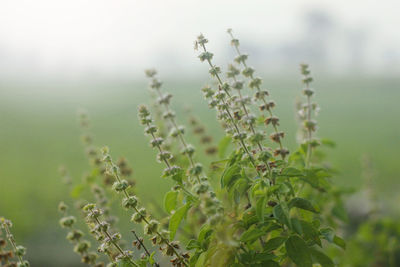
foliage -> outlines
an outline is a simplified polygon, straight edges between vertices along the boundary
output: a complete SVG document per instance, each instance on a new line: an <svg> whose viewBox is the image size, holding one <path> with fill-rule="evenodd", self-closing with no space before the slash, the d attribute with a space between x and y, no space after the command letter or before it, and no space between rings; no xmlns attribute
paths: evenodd
<svg viewBox="0 0 400 267"><path fill-rule="evenodd" d="M60 220L61 226L68 229L67 239L74 244L74 251L79 254L83 262L91 266L114 266L160 266L167 258L173 266L287 266L294 265L307 267L312 265L331 266L340 263L327 254L327 248L334 246L345 250L346 244L337 232L338 226L348 220L342 197L345 192L331 183L331 177L336 173L325 161L322 146L331 147L333 142L316 138L318 105L313 102L314 91L310 86L313 80L308 65L304 64L300 66L304 88L302 92L304 100L298 103L297 117L299 122L298 147L290 152L285 146L285 132L280 130L280 120L275 113L276 104L264 87L262 79L255 75L255 69L248 65L248 55L241 53L239 40L228 30L232 46L237 54L226 75L222 75L222 69L214 64L214 56L207 48L208 40L201 34L195 42L195 48L200 50L199 59L209 65L209 72L214 81L202 89L210 107L216 111L218 120L226 133L217 147L210 146L210 135L201 136L207 155L220 157L208 167L200 163L194 146L188 143L185 127L179 124L170 104L173 95L164 92L156 71L152 69L146 71L155 104L150 108L144 105L138 107L138 116L151 145L157 152L156 160L165 167L161 177L174 182L171 190L165 193L164 212L160 213L141 202L135 191L135 182L130 178L132 171L124 158L114 161L108 148L95 146L86 113L79 114L83 134L82 139L91 169L80 184L73 184L66 169L62 169L62 175L66 184L70 186L70 191L80 216L69 215L67 205L61 202L59 209L63 216ZM120 195L120 206L129 213L134 228L143 224L142 233L148 238L147 242L133 230L131 238L123 237L116 225L117 218L110 194ZM76 221L84 221L97 246L97 251L90 251L92 242L83 238L84 232L76 226ZM203 134L198 122L191 119L195 133ZM128 245L127 239L132 239L134 247ZM149 249L149 240L157 249ZM246 95L247 88L252 93L251 97ZM135 255L143 249L142 256Z"/></svg>
<svg viewBox="0 0 400 267"><path fill-rule="evenodd" d="M24 256L26 253L26 248L22 246L17 244L13 235L10 229L12 226L12 222L0 216L0 266L10 267L12 266L25 267L29 267L30 265L28 261L24 260ZM3 239L3 234L5 234L6 239ZM8 241L7 243L6 238Z"/></svg>

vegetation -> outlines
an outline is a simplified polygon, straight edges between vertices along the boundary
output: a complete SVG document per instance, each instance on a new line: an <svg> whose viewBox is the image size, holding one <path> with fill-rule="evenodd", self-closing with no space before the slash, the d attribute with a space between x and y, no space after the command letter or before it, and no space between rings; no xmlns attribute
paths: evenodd
<svg viewBox="0 0 400 267"><path fill-rule="evenodd" d="M0 266L9 267L17 266L20 267L29 267L30 265L28 261L24 260L24 256L26 252L26 248L22 246L17 244L13 235L10 229L12 226L12 222L2 217L0 219ZM3 234L4 235L6 239L3 238ZM6 238L8 241L7 243Z"/></svg>
<svg viewBox="0 0 400 267"><path fill-rule="evenodd" d="M300 66L303 87L301 100L297 102L298 138L298 147L290 151L285 145L286 133L280 130L280 121L275 112L276 105L253 68L247 66L248 55L241 53L239 40L228 30L236 57L224 76L221 68L215 65L212 54L207 48L208 41L202 34L196 39L195 48L200 50L199 59L209 65L209 72L215 83L205 86L202 90L210 108L215 110L219 123L226 133L217 146L213 145L211 135L205 133L204 122L192 116L193 134L198 135L204 148L200 149L210 158L211 164L200 164L199 150L189 143L185 127L179 123L171 104L172 95L164 91L155 69L147 70L145 75L149 78L154 104L150 107L139 105L138 116L153 149L158 152L156 160L165 167L160 177L172 181L172 188L164 195L163 212L149 203L142 202L136 192L135 181L131 178L132 170L124 157L114 161L109 148L95 145L88 116L84 111L80 113L82 139L90 167L81 184L74 184L67 170L61 169L63 180L70 190L77 212L71 212L65 203L58 204L61 214L60 225L68 230L67 237L84 264L92 266L161 266L170 264L177 266L311 266L316 263L322 266L335 266L345 262L340 251L347 247L342 236L344 227L349 221L342 198L348 191L334 185L331 178L337 173L326 160L325 149L335 146L332 141L318 138L316 116L319 109L313 98L315 93L311 86L313 79L308 65L304 64ZM373 226L362 226L350 244L352 248L361 249L366 254L370 248L363 249L363 238L372 236L377 232L382 233L381 243L390 242L390 249L382 249L382 259L388 259L385 263L396 266L395 254L398 247L396 240L388 236L398 233L395 222L383 221L379 218L370 222ZM123 236L116 223L127 216L119 214L112 200L120 196L120 205L130 217L133 229L128 236ZM160 193L148 187L146 194ZM356 264L354 259L353 266L366 266L364 261ZM20 256L20 266L29 266ZM85 231L93 237L85 239ZM11 243L16 250L15 240L10 239ZM248 88L252 95L247 97ZM382 223L391 227L381 227Z"/></svg>
<svg viewBox="0 0 400 267"><path fill-rule="evenodd" d="M341 192L329 182L333 172L322 160L321 152L317 149L321 145L333 145L330 141L317 139L315 135L317 124L314 118L318 107L312 100L314 92L310 87L312 80L308 66L302 65L304 103L300 103L298 112L300 139L299 148L291 153L284 146L285 133L279 130L279 118L274 115L275 102L271 100L268 92L263 88L261 78L255 77L255 70L247 65L247 56L239 51L239 42L229 29L232 45L237 53L234 64L230 64L224 80L221 68L213 64L213 54L206 49L207 39L201 34L196 41L196 48L201 49L200 60L208 63L211 76L216 79L216 87L206 86L202 89L210 107L216 110L218 120L227 133L218 147L220 158L207 168L196 160L195 147L187 142L184 127L178 123L175 114L170 105L172 95L162 90L162 82L158 80L155 69L146 71L156 103L152 111L142 104L138 109L139 119L144 126L152 147L158 151L157 160L166 166L161 177L173 180L174 185L165 195L164 206L167 216L159 220L141 204L130 182L123 177L125 172L112 158L107 147L100 149L93 146L91 136L86 133L83 138L93 168L86 181L94 193L93 202L78 205L83 209L89 229L99 242L99 252L107 256L111 266L122 264L128 266L157 265L155 258L164 263L163 257L168 257L173 266L219 266L227 264L233 266L279 266L294 263L299 266L312 266L313 262L326 266L333 266L334 262L324 251L322 239L344 249L346 243L335 233L335 229L346 217L341 198ZM121 205L132 215L131 222L144 224L143 232L160 251L163 256L146 248L142 257L137 257L132 250L123 248L122 236L113 226L113 220L109 219L110 208L104 194L112 183L111 189L122 196ZM84 262L95 266L98 255L88 256L89 241L80 241L80 236L71 240L76 243L74 250L82 256ZM76 218L67 215L60 220L63 226L70 228L69 238L76 236L77 229L72 228ZM81 114L81 126L86 132L88 125L87 115ZM254 94L251 98L244 94L246 86L253 90ZM225 156L228 146L232 143L234 147L230 154ZM99 183L99 176L103 176L103 183ZM135 242L142 240L135 234ZM258 106L259 112L254 111L254 105ZM97 192L102 192L100 197L96 197ZM268 131L270 140L266 140Z"/></svg>

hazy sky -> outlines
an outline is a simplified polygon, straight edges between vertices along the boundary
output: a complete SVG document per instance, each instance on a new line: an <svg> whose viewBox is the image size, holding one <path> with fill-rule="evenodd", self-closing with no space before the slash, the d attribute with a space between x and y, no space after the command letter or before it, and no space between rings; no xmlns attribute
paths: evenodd
<svg viewBox="0 0 400 267"><path fill-rule="evenodd" d="M362 25L370 30L374 37L376 47L397 46L400 42L400 35L397 30L400 25L400 0L337 0L333 1L315 0L281 0L277 1L267 0L262 1L208 0L197 1L183 0L159 0L89 0L0 0L0 72L16 72L23 70L48 73L63 72L136 72L148 66L164 63L164 68L168 69L167 61L178 66L191 66L196 63L193 41L199 32L205 33L211 41L210 48L218 52L223 45L229 45L225 29L231 26L239 37L262 43L284 41L297 37L300 33L299 26L303 13L314 9L328 11L344 30Z"/></svg>

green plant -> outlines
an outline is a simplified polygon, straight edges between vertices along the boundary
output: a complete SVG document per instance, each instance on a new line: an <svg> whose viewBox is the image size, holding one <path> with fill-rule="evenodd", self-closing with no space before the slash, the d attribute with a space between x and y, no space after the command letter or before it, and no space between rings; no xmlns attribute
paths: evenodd
<svg viewBox="0 0 400 267"><path fill-rule="evenodd" d="M12 222L0 216L0 230L1 228L0 235L0 266L9 267L13 266L24 267L30 267L30 263L23 258L26 253L26 248L16 243L14 236L11 232L10 228L12 227ZM8 241L10 251L6 249L7 244L6 240L2 238L3 230Z"/></svg>
<svg viewBox="0 0 400 267"><path fill-rule="evenodd" d="M333 142L316 137L317 124L315 118L316 104L312 103L314 92L310 87L312 81L308 65L301 64L304 101L298 104L301 137L299 146L290 153L283 143L285 133L279 129L280 121L274 111L275 103L263 86L262 79L255 76L255 70L247 65L248 57L239 50L239 40L228 30L232 45L237 53L234 64L230 64L225 78L220 67L213 64L213 54L207 50L208 40L201 34L196 41L196 48L201 49L199 60L207 62L210 68L209 72L216 82L206 86L202 89L210 107L216 110L218 120L226 132L217 149L213 147L212 152L218 152L220 158L209 167L200 163L194 146L188 143L184 126L180 125L171 106L172 95L165 92L155 70L147 70L146 75L150 81L150 88L156 102L151 109L142 104L138 109L139 119L150 139L150 145L158 152L157 160L166 166L161 176L171 180L174 185L164 198L164 214L149 209L134 192L134 184L125 179L126 165L114 162L107 147L100 150L94 146L91 135L87 133L88 127L87 115L81 115L81 124L85 133L83 140L90 160L91 171L82 184L72 188L72 194L76 199L84 195L91 200L83 200L77 206L85 212L89 230L99 242L99 250L107 256L111 266L129 266L164 265L167 258L173 266L291 266L311 267L315 263L325 266L333 266L337 263L326 253L327 242L344 249L346 243L335 232L341 221L346 221L346 214L341 197L343 192L329 181L334 172L325 161L322 146L333 146ZM143 223L143 232L162 253L150 249L133 229L133 247L146 251L139 257L120 240L122 236L110 221L111 204L106 196L112 191L122 195L121 207L130 213L134 228ZM195 132L202 133L198 122L192 119L192 124L196 125ZM89 245L77 253L85 257ZM253 98L246 95L247 88L254 91ZM207 146L211 136L201 137ZM254 109L254 103L258 103L258 111ZM84 192L86 188L91 188L91 192ZM175 153L178 147L181 153ZM76 240L78 245L83 242Z"/></svg>

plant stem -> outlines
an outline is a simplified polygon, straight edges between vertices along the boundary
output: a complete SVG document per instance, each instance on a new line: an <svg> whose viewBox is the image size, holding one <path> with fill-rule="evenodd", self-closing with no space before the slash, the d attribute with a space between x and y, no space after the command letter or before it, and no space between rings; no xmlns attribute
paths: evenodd
<svg viewBox="0 0 400 267"><path fill-rule="evenodd" d="M235 44L234 46L236 51L239 56L243 55L242 54L239 49L238 45ZM263 94L261 94L261 98L265 106L266 104L267 106L267 102ZM277 134L279 132L277 127L276 125L272 125L274 129L275 134ZM283 149L283 146L281 141L279 137L278 143L281 150ZM267 110L270 116L272 117L274 115L269 107ZM246 62L245 61L241 61L241 64L246 68L248 67ZM257 83L256 88L258 92L261 92L261 89L259 85ZM234 37L232 33L230 31L229 33L232 39L234 39ZM250 78L253 82L254 78L254 77L251 73ZM280 154L283 160L286 157L282 154Z"/></svg>
<svg viewBox="0 0 400 267"><path fill-rule="evenodd" d="M181 143L184 148L187 149L187 144L184 138L182 133L179 131L178 126L175 119L173 117L169 117L171 123L175 128L178 132L178 136ZM194 159L193 161L193 156L187 153L184 154L186 154L192 168L195 166ZM170 110L168 103L165 102L164 105L166 111L169 112ZM156 88L156 90L159 96L162 97L162 94L159 88ZM199 184L201 182L200 177L197 173L196 178Z"/></svg>
<svg viewBox="0 0 400 267"><path fill-rule="evenodd" d="M108 238L113 245L121 254L122 255L129 260L129 262L136 266L137 267L139 267L139 265L134 262L129 255L127 255L117 243L113 241L111 236L109 232L107 230L103 230L103 232ZM101 225L101 223L99 219L95 216L93 216L93 217L98 225ZM93 215L92 209L91 211L92 215Z"/></svg>
<svg viewBox="0 0 400 267"><path fill-rule="evenodd" d="M253 157L248 150L248 149L243 140L240 137L240 142L243 149L248 155L252 164L256 171L259 176L262 177L261 173L258 171L256 166L255 161ZM233 125L236 132L240 135L240 131L232 116L227 104L225 100L223 99L222 98L223 105L224 103L224 108L228 115L232 124ZM217 72L215 72L215 76L216 76L219 83L220 90L222 89L223 83ZM215 67L209 59L207 59L207 61L211 68L213 68L215 71ZM201 45L205 53L207 50L204 44ZM226 94L230 97L231 97L228 91L226 90L224 90Z"/></svg>
<svg viewBox="0 0 400 267"><path fill-rule="evenodd" d="M14 238L7 224L7 223L4 222L3 225L4 228L6 233L6 236L10 242L13 248L14 252L17 256L21 264L24 264L23 257L16 253L17 251L17 246Z"/></svg>
<svg viewBox="0 0 400 267"><path fill-rule="evenodd" d="M160 231L155 231L156 235L159 236L162 241L169 247L173 250L173 252L180 260L185 266L188 266L186 262L179 254L175 249L170 243L168 239L164 238L159 232ZM123 192L126 197L129 198L130 196L130 195L125 188L123 191ZM119 181L117 182L121 182L121 180L118 174L116 173L114 173L114 177ZM148 220L144 217L142 217L143 221L147 224L149 225L150 224ZM135 208L134 206L134 210L139 213L140 213L136 206Z"/></svg>

